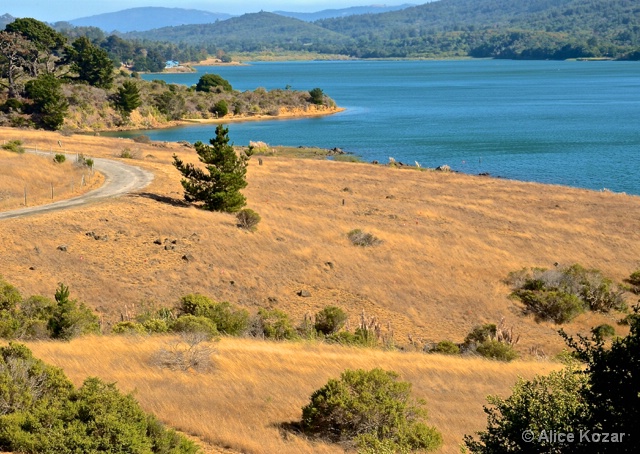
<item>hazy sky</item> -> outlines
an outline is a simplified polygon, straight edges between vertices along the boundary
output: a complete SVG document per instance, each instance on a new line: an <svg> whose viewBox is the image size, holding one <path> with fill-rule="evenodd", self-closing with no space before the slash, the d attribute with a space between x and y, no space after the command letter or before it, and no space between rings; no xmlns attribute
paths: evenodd
<svg viewBox="0 0 640 454"><path fill-rule="evenodd" d="M172 0L50 0L1 0L0 5L0 15L8 13L16 17L33 17L39 20L51 22L73 19L108 12L112 12L135 7L148 6L175 7L206 10L207 11L240 14L248 12L284 10L298 12L311 12L328 9L377 4L383 4L374 0L232 0L188 0L184 1ZM424 3L420 1L401 0L393 1L384 2L389 5L394 5L406 3Z"/></svg>

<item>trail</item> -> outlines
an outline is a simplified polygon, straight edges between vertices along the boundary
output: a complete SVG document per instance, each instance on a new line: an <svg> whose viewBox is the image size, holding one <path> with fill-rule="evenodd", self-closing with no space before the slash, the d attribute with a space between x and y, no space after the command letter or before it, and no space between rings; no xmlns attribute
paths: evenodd
<svg viewBox="0 0 640 454"><path fill-rule="evenodd" d="M94 169L102 173L105 178L104 184L100 187L77 197L63 200L49 204L23 208L4 212L0 212L0 220L29 216L38 214L54 212L85 205L106 199L113 198L142 189L151 183L154 177L152 173L138 167L111 160L100 158L92 158L94 162ZM66 159L74 159L76 155L68 155Z"/></svg>

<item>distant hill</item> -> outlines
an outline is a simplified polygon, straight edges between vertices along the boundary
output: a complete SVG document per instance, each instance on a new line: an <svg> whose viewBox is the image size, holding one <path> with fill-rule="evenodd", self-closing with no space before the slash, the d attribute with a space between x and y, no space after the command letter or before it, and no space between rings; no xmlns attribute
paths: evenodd
<svg viewBox="0 0 640 454"><path fill-rule="evenodd" d="M298 19L281 16L273 13L261 12L248 14L211 24L169 27L143 32L128 33L123 37L207 45L213 42L217 48L227 51L246 52L251 52L269 49L302 50L309 48L327 45L332 46L339 46L346 41L351 41L342 35Z"/></svg>
<svg viewBox="0 0 640 454"><path fill-rule="evenodd" d="M290 17L309 22L311 22L323 19L343 17L355 15L370 14L376 14L399 10L415 6L415 4L403 4L394 6L380 5L360 6L337 9L329 9L316 12L307 13L280 11L273 11L273 13L287 17Z"/></svg>
<svg viewBox="0 0 640 454"><path fill-rule="evenodd" d="M228 19L233 16L228 14L189 9L153 7L140 7L119 11L70 20L68 22L75 26L94 26L108 32L116 30L122 32L143 31L165 27L192 24L205 24Z"/></svg>
<svg viewBox="0 0 640 454"><path fill-rule="evenodd" d="M319 20L312 23L270 13L249 14L210 25L191 25L150 31L131 35L139 38L196 44L209 47L214 46L228 52L277 51L295 51L306 50L319 53L340 54L363 58L421 58L484 57L522 59L613 58L640 59L640 10L634 0L440 0L410 8L378 14L365 14Z"/></svg>
<svg viewBox="0 0 640 454"><path fill-rule="evenodd" d="M0 17L0 30L4 30L4 29L8 24L13 22L16 18L12 16L9 14L5 14L1 16Z"/></svg>

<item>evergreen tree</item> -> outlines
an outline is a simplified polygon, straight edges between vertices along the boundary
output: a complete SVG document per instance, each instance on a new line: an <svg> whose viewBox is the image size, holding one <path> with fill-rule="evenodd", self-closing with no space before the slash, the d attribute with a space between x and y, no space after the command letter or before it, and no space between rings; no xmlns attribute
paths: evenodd
<svg viewBox="0 0 640 454"><path fill-rule="evenodd" d="M61 82L51 74L42 74L41 76L26 83L25 90L27 97L33 101L33 110L36 122L43 126L46 129L55 130L60 128L63 124L65 115L68 109L68 103L65 98L61 86Z"/></svg>
<svg viewBox="0 0 640 454"><path fill-rule="evenodd" d="M116 108L122 112L127 118L131 112L141 105L140 93L136 83L129 81L125 81L122 86L118 88L118 92L115 96L115 100Z"/></svg>
<svg viewBox="0 0 640 454"><path fill-rule="evenodd" d="M84 37L80 37L73 42L72 47L69 51L69 58L72 70L78 74L78 79L91 85L100 88L110 88L113 82L113 63L108 54L104 49L94 46L88 38Z"/></svg>
<svg viewBox="0 0 640 454"><path fill-rule="evenodd" d="M247 186L246 177L246 169L250 155L243 153L237 154L231 144L229 146L228 129L219 124L216 129L216 137L210 140L211 147L200 142L195 142L195 148L201 162L205 165L205 170L192 164L186 164L174 154L174 165L182 174L185 178L181 181L185 191L185 201L201 203L202 208L212 211L236 212L246 204L246 199L239 191Z"/></svg>

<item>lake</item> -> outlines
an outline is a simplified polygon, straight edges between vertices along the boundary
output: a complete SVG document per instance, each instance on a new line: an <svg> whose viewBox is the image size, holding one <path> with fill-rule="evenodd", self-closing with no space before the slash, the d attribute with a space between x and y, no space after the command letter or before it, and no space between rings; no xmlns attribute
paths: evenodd
<svg viewBox="0 0 640 454"><path fill-rule="evenodd" d="M363 61L254 63L247 66L200 67L197 74L144 75L144 79L162 79L168 82L192 85L206 72L221 74L238 90L286 88L305 90L320 87L347 111L332 116L306 119L235 123L229 125L231 140L241 146L259 140L273 145L339 147L368 161L375 160L385 163L392 157L405 163L431 167L447 164L454 170L474 174L485 172L505 178L640 194L640 64L636 62L616 62L464 60L460 61ZM206 142L214 135L215 125L198 125L146 132L153 140L174 141L181 140ZM119 133L128 136L137 133Z"/></svg>

